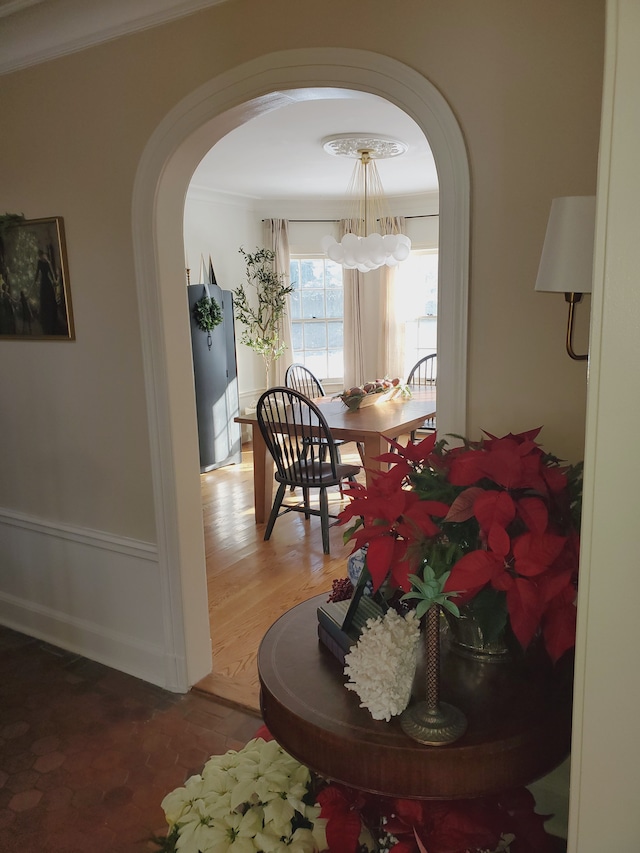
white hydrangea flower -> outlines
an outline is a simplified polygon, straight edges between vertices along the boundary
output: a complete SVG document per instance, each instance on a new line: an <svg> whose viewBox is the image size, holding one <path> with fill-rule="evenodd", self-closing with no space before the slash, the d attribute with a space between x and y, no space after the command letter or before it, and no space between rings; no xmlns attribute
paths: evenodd
<svg viewBox="0 0 640 853"><path fill-rule="evenodd" d="M356 692L361 700L361 707L367 708L374 719L389 721L391 717L401 713L408 706L417 663L417 651L420 634L419 622L413 610L403 617L391 608L384 616L368 620L356 644L346 657L344 673L348 678L347 689Z"/></svg>

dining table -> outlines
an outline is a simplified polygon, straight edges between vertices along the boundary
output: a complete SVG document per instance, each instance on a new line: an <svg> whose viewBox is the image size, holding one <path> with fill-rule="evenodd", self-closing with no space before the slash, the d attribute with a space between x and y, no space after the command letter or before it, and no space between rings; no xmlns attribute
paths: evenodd
<svg viewBox="0 0 640 853"><path fill-rule="evenodd" d="M389 450L388 438L395 439L408 434L436 415L436 386L417 386L410 389L409 395L398 394L389 399L382 399L373 405L366 405L354 410L349 409L339 397L325 397L313 399L329 425L333 438L359 444L363 450L363 464L367 486L383 464L375 458ZM248 412L235 418L236 422L250 426L252 431L255 524L265 523L271 511L274 479L273 461L268 451L260 430L255 412Z"/></svg>

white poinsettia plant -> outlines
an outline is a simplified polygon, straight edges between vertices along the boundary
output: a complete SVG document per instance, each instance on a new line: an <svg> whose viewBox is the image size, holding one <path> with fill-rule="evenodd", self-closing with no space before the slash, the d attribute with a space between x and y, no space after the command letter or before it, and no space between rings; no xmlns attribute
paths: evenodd
<svg viewBox="0 0 640 853"><path fill-rule="evenodd" d="M163 853L274 853L314 853L326 849L325 820L319 818L320 807L310 803L311 772L274 742L255 737L243 749L212 757L205 765L201 774L190 777L185 784L167 795L161 803L170 829L163 843Z"/></svg>

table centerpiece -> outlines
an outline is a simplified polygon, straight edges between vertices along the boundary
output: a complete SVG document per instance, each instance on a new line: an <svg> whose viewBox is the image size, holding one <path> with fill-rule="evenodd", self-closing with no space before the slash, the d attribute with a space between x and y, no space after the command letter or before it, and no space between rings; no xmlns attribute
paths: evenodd
<svg viewBox="0 0 640 853"><path fill-rule="evenodd" d="M355 411L360 408L385 402L397 396L411 396L411 389L398 378L390 379L386 377L382 379L376 379L365 383L359 386L354 386L336 395L350 411Z"/></svg>

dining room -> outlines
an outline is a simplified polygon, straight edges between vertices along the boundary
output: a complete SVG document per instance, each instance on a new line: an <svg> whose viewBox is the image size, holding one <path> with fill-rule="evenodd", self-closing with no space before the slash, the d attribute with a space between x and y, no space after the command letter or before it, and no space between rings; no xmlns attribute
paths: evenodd
<svg viewBox="0 0 640 853"><path fill-rule="evenodd" d="M338 525L337 516L348 504L347 481L332 484L326 491L329 519L326 533L317 517L321 510L313 508L311 518L291 510L303 507L304 483L293 480L289 489L281 485L277 505L274 499L277 452L266 443L256 410L252 408L234 419L246 430L239 464L224 465L201 475L203 518L212 645L212 672L198 683L194 689L207 692L258 713L259 689L256 656L261 640L274 621L293 606L320 593L329 593L334 582L347 579L347 559L354 546L344 541L344 528ZM296 394L293 378L303 373L314 380L317 390L308 392L316 415L302 444L305 472L310 467L309 448L317 438L317 418L322 419L330 432L324 441L335 445L337 467L352 466L352 480L368 485L384 465L377 457L391 449L389 441L408 442L415 431L428 422L430 432L435 427L436 401L435 371L422 385L399 382L370 383L341 395L331 395L308 369L298 364L287 372L285 382ZM320 505L318 491L311 483L311 507ZM284 395L284 391L271 390L261 396L266 400L271 395ZM282 412L282 421L291 417L291 399L287 399L289 411ZM435 353L420 360L436 364Z"/></svg>
<svg viewBox="0 0 640 853"><path fill-rule="evenodd" d="M264 635L273 622L291 607L317 594L330 592L334 582L347 581L347 559L356 546L347 540L347 524L337 516L349 505L349 488L356 483L369 486L380 471L388 467L379 457L393 449L393 444L406 445L434 432L436 411L436 386L434 377L419 385L417 373L413 385L400 384L364 393L350 409L340 397L323 396L308 401L296 390L273 389L262 395L266 402L273 395L286 401L277 412L276 433L289 439L288 428L298 436L302 471L297 471L289 449L287 455L288 470L277 464L279 447L275 451L263 418L251 412L236 419L250 428L250 439L243 444L241 463L201 474L202 497L212 642L212 672L195 687L255 711L259 711L259 691L255 654ZM298 479L312 467L325 468L331 464L349 480L332 481L324 488L324 480ZM328 538L321 534L318 509L311 509L311 518L303 511L307 506L318 507L318 491L325 490L329 515ZM292 408L308 405L313 418L308 426ZM318 418L327 428L320 446ZM278 472L294 470L291 480L280 477ZM276 499L274 476L282 485Z"/></svg>
<svg viewBox="0 0 640 853"><path fill-rule="evenodd" d="M443 234L448 251L441 253L440 191L433 153L423 132L412 118L390 102L364 93L317 89L314 99L295 102L253 118L219 139L197 166L188 189L184 214L184 252L191 285L206 278L210 267L221 288L232 292L247 282L242 252L254 252L256 246L275 251L276 274L294 287L278 337L287 349L275 363L269 382L282 385L287 365L301 361L320 378L328 395L381 377L405 377L420 355L441 349L441 370L456 374L455 400L450 404L448 391L442 405L452 408L451 427L462 431L466 366L465 274L459 259L465 255L464 235ZM410 254L394 267L383 265L365 273L333 261L323 249L323 241L339 233L349 209L349 185L355 159L329 155L321 144L330 130L333 137L346 136L356 125L368 130L367 144L389 145L390 139L403 143L403 153L377 162L386 206L411 244ZM245 329L235 316L239 414L252 410L265 387L263 359L242 342ZM250 157L257 137L261 140L261 158ZM369 130L375 126L386 131L374 135Z"/></svg>
<svg viewBox="0 0 640 853"><path fill-rule="evenodd" d="M408 396L352 413L337 395L350 388L384 378L404 382L419 357L437 352L439 329L439 189L433 156L424 134L412 119L388 101L362 93L340 94L326 92L315 100L292 104L247 122L219 140L196 168L187 196L185 210L185 263L191 284L207 279L210 271L222 289L234 292L244 280L243 252L258 245L274 250L274 267L285 283L293 285L280 335L287 348L271 369L270 385L283 385L286 368L294 362L304 364L322 382L324 397L322 405L345 462L362 466L358 479L366 483L377 464L374 459L389 447L381 436L406 437L433 412L434 388L428 400ZM292 513L278 520L268 542L262 541L274 494L273 463L257 425L256 406L265 386L263 359L242 343L243 326L235 316L238 411L234 418L242 427L242 462L201 473L201 484L213 657L213 672L197 685L246 706L258 707L255 653L263 634L279 613L306 597L331 588L333 579L344 577L350 548L342 542L342 529L330 526L330 554L324 553L318 522ZM381 157L378 165L389 207L400 217L412 249L404 261L365 272L344 267L322 252L323 239L329 232L339 237L339 220L344 216L349 174L354 169L354 156L334 156L318 143L330 130L343 137L356 126L386 129L377 144L389 147L391 134L403 144L400 156ZM455 287L443 296L452 330L444 330L446 348L463 339L449 306ZM329 511L334 514L347 504L341 488L329 488ZM263 141L260 161L244 156L258 134ZM284 233L284 247L271 241L275 221ZM251 189L251 203L239 202L238 194ZM375 145L374 134L368 133L367 145Z"/></svg>

